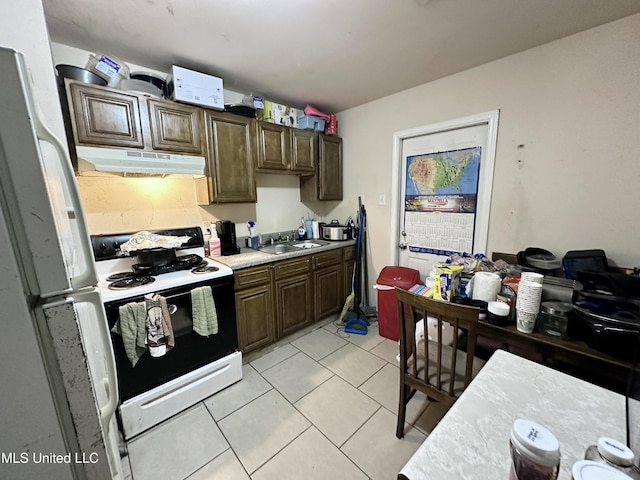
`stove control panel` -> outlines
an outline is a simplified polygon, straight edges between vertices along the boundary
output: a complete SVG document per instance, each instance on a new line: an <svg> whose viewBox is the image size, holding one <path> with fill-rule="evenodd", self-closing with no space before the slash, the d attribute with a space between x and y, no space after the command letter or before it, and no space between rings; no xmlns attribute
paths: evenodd
<svg viewBox="0 0 640 480"><path fill-rule="evenodd" d="M128 232L130 233L114 234L91 235L90 238L94 255L96 261L108 260L120 258L124 256L130 256L120 252L120 245L128 241L136 232ZM186 236L190 237L189 241L182 244L179 249L198 247L204 247L204 239L202 231L200 227L192 227L190 228L185 228L162 230L155 230L151 232L161 235L174 236Z"/></svg>

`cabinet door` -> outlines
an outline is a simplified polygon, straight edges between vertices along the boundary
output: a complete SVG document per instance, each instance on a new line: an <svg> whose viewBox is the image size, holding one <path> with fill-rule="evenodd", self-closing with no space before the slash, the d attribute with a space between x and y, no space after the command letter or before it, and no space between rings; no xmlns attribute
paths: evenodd
<svg viewBox="0 0 640 480"><path fill-rule="evenodd" d="M203 201L202 192L198 192L198 203L239 203L256 202L256 187L254 171L254 160L256 153L256 121L250 118L207 110L205 115L207 142L208 172L207 181L209 201Z"/></svg>
<svg viewBox="0 0 640 480"><path fill-rule="evenodd" d="M203 151L202 136L202 109L173 102L149 99L148 103L150 128L153 149L182 153L201 155Z"/></svg>
<svg viewBox="0 0 640 480"><path fill-rule="evenodd" d="M343 196L343 178L342 173L343 169L342 162L342 139L335 136L320 135L319 140L319 166L318 171L319 175L318 184L318 200L342 200Z"/></svg>
<svg viewBox="0 0 640 480"><path fill-rule="evenodd" d="M342 282L342 270L340 264L335 266L316 271L314 272L315 310L315 321L320 320L331 314L340 311L343 306L344 300Z"/></svg>
<svg viewBox="0 0 640 480"><path fill-rule="evenodd" d="M311 289L311 280L309 274L300 275L276 281L276 287L277 335L279 339L297 330L314 322L313 311L312 307L313 303L313 299Z"/></svg>
<svg viewBox="0 0 640 480"><path fill-rule="evenodd" d="M311 174L315 173L318 156L318 134L309 130L294 129L291 129L292 145L291 170L296 173L307 173Z"/></svg>
<svg viewBox="0 0 640 480"><path fill-rule="evenodd" d="M257 164L258 170L277 171L285 172L289 169L291 158L291 129L285 126L266 122L257 121L258 141L258 159Z"/></svg>
<svg viewBox="0 0 640 480"><path fill-rule="evenodd" d="M139 98L135 95L77 83L69 83L67 87L70 104L70 112L75 139L77 144L93 145L102 145L133 148L143 148L144 144L141 124Z"/></svg>
<svg viewBox="0 0 640 480"><path fill-rule="evenodd" d="M320 134L318 137L319 142L318 155L318 162L315 175L309 176L301 176L300 181L300 200L304 202L322 200L342 200L343 192L342 138L334 136L329 136Z"/></svg>
<svg viewBox="0 0 640 480"><path fill-rule="evenodd" d="M276 327L273 310L273 295L271 283L236 292L235 296L239 349L245 354L253 350L272 344L276 339Z"/></svg>

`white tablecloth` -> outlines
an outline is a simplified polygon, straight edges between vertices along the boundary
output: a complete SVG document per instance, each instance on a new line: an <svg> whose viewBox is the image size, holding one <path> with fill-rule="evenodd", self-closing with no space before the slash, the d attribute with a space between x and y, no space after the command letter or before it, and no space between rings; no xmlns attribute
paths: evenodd
<svg viewBox="0 0 640 480"><path fill-rule="evenodd" d="M559 440L561 452L561 467L559 479L571 480L571 465L583 458L587 447L594 444L599 436L607 436L626 442L624 396L498 349L457 401L400 472L411 480L434 479L450 480L455 479L508 479L510 465L509 436L513 421L518 418L530 419L548 428Z"/></svg>

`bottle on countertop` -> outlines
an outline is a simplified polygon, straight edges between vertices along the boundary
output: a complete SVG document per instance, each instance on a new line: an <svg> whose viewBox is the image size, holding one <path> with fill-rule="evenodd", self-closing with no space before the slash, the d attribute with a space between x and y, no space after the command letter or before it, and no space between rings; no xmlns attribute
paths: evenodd
<svg viewBox="0 0 640 480"><path fill-rule="evenodd" d="M221 256L221 243L219 238L218 238L216 226L215 224L211 224L211 233L209 243L209 249L210 251L209 256L214 257Z"/></svg>
<svg viewBox="0 0 640 480"><path fill-rule="evenodd" d="M202 228L203 238L204 242L205 256L209 256L210 254L210 245L211 231L209 226L205 226Z"/></svg>
<svg viewBox="0 0 640 480"><path fill-rule="evenodd" d="M598 437L596 445L592 445L587 448L585 455L585 460L591 460L599 462L621 471L633 479L637 480L640 479L640 470L634 464L634 453L624 444L614 439L606 437Z"/></svg>

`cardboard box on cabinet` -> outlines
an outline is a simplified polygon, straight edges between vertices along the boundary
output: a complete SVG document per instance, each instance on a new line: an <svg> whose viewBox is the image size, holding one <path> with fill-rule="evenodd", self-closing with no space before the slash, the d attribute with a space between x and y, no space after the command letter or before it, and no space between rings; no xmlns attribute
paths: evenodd
<svg viewBox="0 0 640 480"><path fill-rule="evenodd" d="M223 80L221 78L173 65L167 79L169 98L176 101L181 102L204 106L220 110L224 110Z"/></svg>
<svg viewBox="0 0 640 480"><path fill-rule="evenodd" d="M298 117L304 114L302 110L273 102L265 101L264 104L264 109L259 120L286 126L297 128L298 126Z"/></svg>

